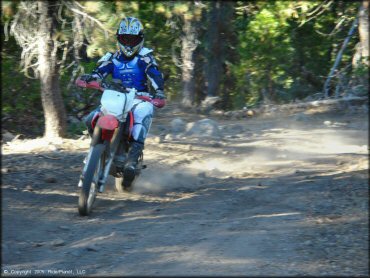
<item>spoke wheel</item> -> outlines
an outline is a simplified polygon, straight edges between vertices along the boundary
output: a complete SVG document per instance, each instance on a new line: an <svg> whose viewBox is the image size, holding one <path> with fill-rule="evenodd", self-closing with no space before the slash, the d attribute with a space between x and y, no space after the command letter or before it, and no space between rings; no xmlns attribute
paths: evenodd
<svg viewBox="0 0 370 278"><path fill-rule="evenodd" d="M83 175L83 182L81 190L79 195L78 208L80 215L85 216L89 215L91 213L94 202L95 201L98 189L98 182L100 177L103 170L103 166L102 155L104 151L105 147L103 144L98 144L93 147L89 161L86 162L87 164L86 172Z"/></svg>

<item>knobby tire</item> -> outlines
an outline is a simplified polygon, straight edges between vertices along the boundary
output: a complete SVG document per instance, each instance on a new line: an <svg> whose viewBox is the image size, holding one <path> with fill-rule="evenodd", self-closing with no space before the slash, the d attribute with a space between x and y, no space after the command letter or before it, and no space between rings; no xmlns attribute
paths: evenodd
<svg viewBox="0 0 370 278"><path fill-rule="evenodd" d="M100 144L96 144L93 148L90 158L86 163L88 163L83 179L83 184L80 192L78 204L78 208L80 215L85 216L89 215L92 210L92 207L95 200L99 185L95 184L95 192L90 207L88 201L93 180L95 175L98 175L97 179L99 180L100 170L102 169L97 169L97 167L101 168L102 163L101 158L102 160L102 155L106 145ZM99 164L100 161L100 166Z"/></svg>

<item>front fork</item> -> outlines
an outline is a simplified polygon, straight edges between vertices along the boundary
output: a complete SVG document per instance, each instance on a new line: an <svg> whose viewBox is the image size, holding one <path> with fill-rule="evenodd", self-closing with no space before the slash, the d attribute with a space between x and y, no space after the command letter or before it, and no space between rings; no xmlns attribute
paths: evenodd
<svg viewBox="0 0 370 278"><path fill-rule="evenodd" d="M93 136L91 141L90 148L79 182L78 187L82 187L84 175L86 171L92 151L93 147L98 144L101 143L105 145L105 149L103 153L103 170L99 177L98 184L98 190L101 194L104 191L106 183L113 160L123 134L123 123L120 123L118 127L114 131L112 137L110 141L106 140L102 141L102 130L99 126L95 126Z"/></svg>

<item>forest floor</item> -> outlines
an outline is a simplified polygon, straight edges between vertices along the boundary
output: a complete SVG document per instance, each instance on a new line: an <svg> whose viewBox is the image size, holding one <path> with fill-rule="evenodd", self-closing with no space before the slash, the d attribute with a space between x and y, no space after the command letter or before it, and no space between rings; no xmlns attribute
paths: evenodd
<svg viewBox="0 0 370 278"><path fill-rule="evenodd" d="M87 217L80 217L77 210L78 190L77 185L84 157L89 147L89 139L66 139L51 145L39 140L16 140L2 145L2 275L19 276L26 274L40 275L107 276L165 276L233 275L242 276L270 275L277 276L303 275L320 276L369 276L369 261L368 126L368 111L353 108L347 111L311 109L299 114L287 112L268 116L261 115L235 120L230 120L193 113L185 113L170 105L157 113L146 146L144 158L148 168L144 170L132 193L117 193L114 189L114 180L110 179L106 191L98 196L92 214ZM170 128L170 122L175 116L190 122L208 117L217 121L222 129L223 138L168 138L159 143L158 136Z"/></svg>

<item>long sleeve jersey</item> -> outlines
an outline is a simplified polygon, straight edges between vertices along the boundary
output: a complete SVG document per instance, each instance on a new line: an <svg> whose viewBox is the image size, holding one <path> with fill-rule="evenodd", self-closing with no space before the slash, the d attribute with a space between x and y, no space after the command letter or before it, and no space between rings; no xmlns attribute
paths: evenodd
<svg viewBox="0 0 370 278"><path fill-rule="evenodd" d="M112 78L121 80L123 85L128 88L134 88L139 92L148 92L148 79L150 80L151 84L155 91L159 90L163 91L164 87L164 82L162 74L158 69L158 66L152 54L151 55L152 50L147 48L142 48L138 54L129 59L123 55L118 51L114 54L108 53L97 62L102 62L93 72L104 77L112 73Z"/></svg>

